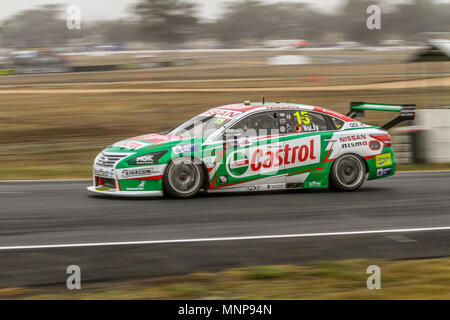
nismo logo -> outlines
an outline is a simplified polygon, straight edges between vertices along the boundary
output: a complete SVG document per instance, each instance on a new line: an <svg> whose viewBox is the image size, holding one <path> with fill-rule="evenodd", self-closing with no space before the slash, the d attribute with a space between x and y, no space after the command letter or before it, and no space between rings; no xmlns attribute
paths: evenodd
<svg viewBox="0 0 450 320"><path fill-rule="evenodd" d="M366 139L366 135L364 134L360 134L358 135L353 135L342 137L339 138L340 142L349 142L353 141L364 140Z"/></svg>

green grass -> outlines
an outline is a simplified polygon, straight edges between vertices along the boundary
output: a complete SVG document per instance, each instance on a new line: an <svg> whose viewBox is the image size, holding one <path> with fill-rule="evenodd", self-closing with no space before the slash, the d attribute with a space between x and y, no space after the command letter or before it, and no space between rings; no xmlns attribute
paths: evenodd
<svg viewBox="0 0 450 320"><path fill-rule="evenodd" d="M244 276L249 279L271 279L282 278L287 277L295 273L295 269L289 266L256 266L245 269Z"/></svg>
<svg viewBox="0 0 450 320"><path fill-rule="evenodd" d="M450 258L394 261L363 259L327 262L321 262L308 266L281 265L277 266L257 266L234 269L229 269L214 273L197 273L179 276L134 280L130 281L91 283L82 284L82 289L69 291L65 288L65 284L30 288L10 288L0 289L0 299L450 299ZM368 265L378 265L381 269L381 290L367 290L366 282L369 275L366 272Z"/></svg>

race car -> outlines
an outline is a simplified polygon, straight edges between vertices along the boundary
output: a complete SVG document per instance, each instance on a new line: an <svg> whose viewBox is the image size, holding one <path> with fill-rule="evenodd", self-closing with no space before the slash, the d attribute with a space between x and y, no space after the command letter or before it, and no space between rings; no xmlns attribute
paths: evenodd
<svg viewBox="0 0 450 320"><path fill-rule="evenodd" d="M387 130L402 121L415 119L415 104L396 105L355 102L350 103L350 112L346 115L321 107L288 103L246 103L227 105L211 109L163 133L143 135L118 142L104 149L95 159L93 167L93 185L87 189L98 194L124 196L167 196L177 198L190 198L201 192L267 191L285 189L329 188L339 191L354 191L361 187L364 181L392 176L396 169L396 160L393 152L391 138ZM354 119L364 115L365 110L395 111L400 113L396 118L381 126L366 125Z"/></svg>

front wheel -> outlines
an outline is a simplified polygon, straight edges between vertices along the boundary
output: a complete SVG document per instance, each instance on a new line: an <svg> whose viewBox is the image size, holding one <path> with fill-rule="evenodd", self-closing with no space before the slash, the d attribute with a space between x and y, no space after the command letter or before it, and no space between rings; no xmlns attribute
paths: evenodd
<svg viewBox="0 0 450 320"><path fill-rule="evenodd" d="M353 191L358 189L363 183L365 179L366 173L366 167L361 157L351 154L345 154L336 159L332 167L330 174L330 188L334 190L341 191Z"/></svg>
<svg viewBox="0 0 450 320"><path fill-rule="evenodd" d="M184 157L176 159L169 164L164 175L163 184L164 190L167 195L174 198L190 198L196 195L202 186L204 177L202 169L200 165L196 164L192 158Z"/></svg>

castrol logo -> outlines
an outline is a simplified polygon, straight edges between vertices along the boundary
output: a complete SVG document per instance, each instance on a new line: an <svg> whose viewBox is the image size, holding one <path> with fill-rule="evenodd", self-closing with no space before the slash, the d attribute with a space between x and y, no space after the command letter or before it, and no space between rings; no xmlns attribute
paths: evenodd
<svg viewBox="0 0 450 320"><path fill-rule="evenodd" d="M265 145L237 150L231 153L227 158L226 166L228 174L235 178L245 177L262 174L272 174L277 171L282 169L302 166L320 162L320 136L290 140L274 145Z"/></svg>

